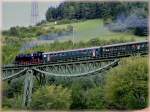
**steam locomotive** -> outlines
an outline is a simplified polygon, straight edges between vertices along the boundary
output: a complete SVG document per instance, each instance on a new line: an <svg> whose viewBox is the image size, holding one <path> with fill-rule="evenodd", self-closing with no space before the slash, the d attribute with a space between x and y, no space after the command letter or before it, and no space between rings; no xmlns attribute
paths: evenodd
<svg viewBox="0 0 150 112"><path fill-rule="evenodd" d="M103 59L109 59L122 57L129 56L137 54L142 54L140 55L147 54L148 52L148 41L146 40L147 41L135 42L124 43L109 45L95 47L85 48L69 50L60 51L52 52L36 52L29 54L20 54L16 56L14 63L17 64L22 65L35 64L52 63L62 62L77 61L86 60Z"/></svg>

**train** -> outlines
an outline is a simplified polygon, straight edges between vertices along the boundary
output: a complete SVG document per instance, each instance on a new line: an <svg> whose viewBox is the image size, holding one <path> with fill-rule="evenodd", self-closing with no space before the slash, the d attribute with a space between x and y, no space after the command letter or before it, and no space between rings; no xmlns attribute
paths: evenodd
<svg viewBox="0 0 150 112"><path fill-rule="evenodd" d="M20 54L15 57L14 64L22 65L35 64L53 63L63 62L78 61L88 60L105 59L111 59L116 58L129 56L139 54L141 55L149 53L148 52L148 41L147 40L143 41L135 42L121 43L109 45L99 46L87 48L83 48L70 50L57 51L49 52L36 52L29 54Z"/></svg>

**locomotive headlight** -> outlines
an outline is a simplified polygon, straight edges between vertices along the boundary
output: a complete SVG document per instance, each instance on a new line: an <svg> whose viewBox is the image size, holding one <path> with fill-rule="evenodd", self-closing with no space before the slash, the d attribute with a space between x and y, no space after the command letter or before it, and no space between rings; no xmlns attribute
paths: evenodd
<svg viewBox="0 0 150 112"><path fill-rule="evenodd" d="M46 57L46 55L43 56Z"/></svg>

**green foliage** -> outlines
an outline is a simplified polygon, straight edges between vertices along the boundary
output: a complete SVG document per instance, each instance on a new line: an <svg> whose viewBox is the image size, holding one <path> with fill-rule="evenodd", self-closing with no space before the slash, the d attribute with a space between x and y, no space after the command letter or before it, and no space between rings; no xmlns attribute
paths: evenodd
<svg viewBox="0 0 150 112"><path fill-rule="evenodd" d="M23 101L22 96L16 96L12 98L10 98L4 97L3 100L2 105L4 110L15 109L15 110L22 109L22 99Z"/></svg>
<svg viewBox="0 0 150 112"><path fill-rule="evenodd" d="M73 109L87 109L89 105L87 105L88 101L87 103L87 98L88 98L86 94L87 93L89 92L89 89L96 87L96 85L92 77L83 77L85 78L81 78L73 80L73 83L71 84L72 96L72 101L73 101L70 108Z"/></svg>
<svg viewBox="0 0 150 112"><path fill-rule="evenodd" d="M15 26L17 27L12 27L8 30L7 31L3 31L3 35L8 36L15 36L21 38L28 38L35 37L35 33L37 29L38 28L30 26L26 28L27 27L23 27Z"/></svg>
<svg viewBox="0 0 150 112"><path fill-rule="evenodd" d="M47 21L45 20L41 20L41 22L40 22L35 25L40 26L46 24Z"/></svg>
<svg viewBox="0 0 150 112"><path fill-rule="evenodd" d="M80 21L75 19L71 20L67 19L61 19L63 20L58 20L57 23L57 25L65 24L69 24L77 22L78 22Z"/></svg>
<svg viewBox="0 0 150 112"><path fill-rule="evenodd" d="M136 27L138 28L135 28L133 32L134 32L135 35L144 36L146 36L148 31L149 30L145 27L139 28L141 27Z"/></svg>
<svg viewBox="0 0 150 112"><path fill-rule="evenodd" d="M77 84L77 82L73 84L72 87L72 103L70 108L73 109L78 109L76 110L81 109L86 109L87 108L86 101L85 91L82 87L81 83L79 81Z"/></svg>
<svg viewBox="0 0 150 112"><path fill-rule="evenodd" d="M98 38L94 38L90 40L89 39L88 44L91 46L96 46L100 45L100 40Z"/></svg>
<svg viewBox="0 0 150 112"><path fill-rule="evenodd" d="M88 19L103 18L105 20L110 19L112 20L116 18L118 14L122 13L127 14L132 13L133 9L137 9L138 8L143 9L144 13L142 14L147 15L148 15L148 3L146 2L112 2L78 2L69 1L71 2L66 1L68 2L62 2L58 7L54 8L55 7L50 7L47 11L45 16L47 21L51 21L63 19Z"/></svg>
<svg viewBox="0 0 150 112"><path fill-rule="evenodd" d="M31 108L34 109L38 110L53 109L64 109L62 110L66 109L65 110L69 109L71 102L71 90L67 89L68 88L64 88L61 86L55 86L51 85L53 86L46 86L39 89L34 93L33 92L32 103Z"/></svg>
<svg viewBox="0 0 150 112"><path fill-rule="evenodd" d="M111 70L106 76L106 84L104 87L106 102L107 100L110 107L108 108L127 109L139 109L144 108L147 106L148 102L148 67L147 58L128 58L130 59L123 60L121 64L121 65L116 68Z"/></svg>
<svg viewBox="0 0 150 112"><path fill-rule="evenodd" d="M100 87L96 87L94 88L93 88L89 90L88 91L86 94L86 104L88 109L97 109L95 110L100 109L104 109L105 107L105 102L103 89Z"/></svg>
<svg viewBox="0 0 150 112"><path fill-rule="evenodd" d="M33 27L34 26L24 27L15 26L17 27L11 27L9 30L3 31L3 35L6 36L14 36L20 39L24 39L29 38L27 39L39 38L39 36L46 35L50 34L49 33L58 35L59 36L63 33L73 32L72 31L72 29L70 25L67 25L70 27L62 28L56 28L52 26L54 25L51 25L47 28L45 28L43 24L46 24L45 20L43 23L43 20L40 24L39 22L38 25Z"/></svg>
<svg viewBox="0 0 150 112"><path fill-rule="evenodd" d="M7 82L3 82L3 88L2 92L3 92L2 96L5 97L10 98L14 98L14 97L23 93L23 84L24 80L23 82L24 78L18 78L20 79L12 80L8 80Z"/></svg>
<svg viewBox="0 0 150 112"><path fill-rule="evenodd" d="M73 30L73 26L69 25L67 26L68 32L73 32L74 28Z"/></svg>
<svg viewBox="0 0 150 112"><path fill-rule="evenodd" d="M2 57L3 61L2 59L3 64L8 64L12 63L16 55L17 55L20 48L21 44L23 40L20 39L15 37L9 37L5 36L7 37L1 37L3 38L2 53Z"/></svg>
<svg viewBox="0 0 150 112"><path fill-rule="evenodd" d="M11 47L13 46L3 46L2 49L3 54L2 55L3 60L3 64L6 64L13 63L13 59L14 61L16 54L17 56L18 51L18 47L17 46ZM12 52L13 50L13 54Z"/></svg>

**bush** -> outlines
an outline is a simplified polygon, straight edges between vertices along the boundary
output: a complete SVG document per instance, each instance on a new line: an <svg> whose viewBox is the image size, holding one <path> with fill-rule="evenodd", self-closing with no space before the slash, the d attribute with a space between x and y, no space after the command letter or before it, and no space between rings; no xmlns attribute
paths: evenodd
<svg viewBox="0 0 150 112"><path fill-rule="evenodd" d="M74 29L72 25L67 25L67 31L69 32L73 32Z"/></svg>
<svg viewBox="0 0 150 112"><path fill-rule="evenodd" d="M104 91L105 98L109 105L109 108L122 109L139 109L144 108L147 106L148 100L147 102L148 96L148 67L147 58L141 58L137 57L139 58L130 58L122 61L121 65L116 68L111 70L106 76L106 84L104 87Z"/></svg>
<svg viewBox="0 0 150 112"><path fill-rule="evenodd" d="M72 103L70 108L73 109L86 109L87 108L86 103L86 97L85 93L86 91L82 88L81 83L78 82L78 83L73 84L72 87Z"/></svg>
<svg viewBox="0 0 150 112"><path fill-rule="evenodd" d="M44 87L43 87L39 89L34 93L33 92L33 96L31 106L32 109L40 110L51 109L69 109L71 102L71 91L69 89L65 88L64 88L61 86L46 86Z"/></svg>
<svg viewBox="0 0 150 112"><path fill-rule="evenodd" d="M95 88L90 89L87 94L86 97L86 104L88 109L104 109L105 107L105 103L103 89L99 87L95 87Z"/></svg>
<svg viewBox="0 0 150 112"><path fill-rule="evenodd" d="M100 40L97 38L92 38L94 39L91 39L86 43L91 46L96 46L100 45Z"/></svg>
<svg viewBox="0 0 150 112"><path fill-rule="evenodd" d="M71 109L87 109L86 98L87 98L86 96L86 92L90 89L96 86L93 79L92 79L88 77L84 77L82 78L81 78L74 80L71 86L72 92L72 100Z"/></svg>
<svg viewBox="0 0 150 112"><path fill-rule="evenodd" d="M35 25L38 26L46 24L48 22L45 20L41 20L40 22Z"/></svg>
<svg viewBox="0 0 150 112"><path fill-rule="evenodd" d="M12 98L18 95L23 93L22 86L23 88L23 81L24 83L23 78L18 78L20 79L12 80L8 80L8 82L3 82L3 88L2 92L3 96L5 96L9 98Z"/></svg>
<svg viewBox="0 0 150 112"><path fill-rule="evenodd" d="M64 19L57 21L58 26L59 25L64 24L68 24L78 22L80 20L72 19L73 20L67 19Z"/></svg>
<svg viewBox="0 0 150 112"><path fill-rule="evenodd" d="M14 98L9 98L5 97L4 96L3 101L2 105L3 109L7 110L10 109L22 109L22 99L21 95L17 95L19 96L15 96Z"/></svg>
<svg viewBox="0 0 150 112"><path fill-rule="evenodd" d="M134 34L140 36L147 36L148 34L148 28L146 27L136 27L134 30Z"/></svg>

